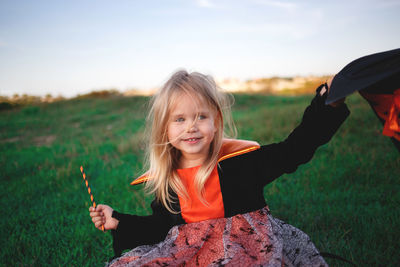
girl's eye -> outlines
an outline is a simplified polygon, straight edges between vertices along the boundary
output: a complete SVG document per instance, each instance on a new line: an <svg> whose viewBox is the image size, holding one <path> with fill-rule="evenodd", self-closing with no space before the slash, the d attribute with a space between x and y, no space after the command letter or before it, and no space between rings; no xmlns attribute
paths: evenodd
<svg viewBox="0 0 400 267"><path fill-rule="evenodd" d="M178 118L174 121L177 122L183 122L185 120L182 118Z"/></svg>
<svg viewBox="0 0 400 267"><path fill-rule="evenodd" d="M204 115L199 115L198 119L201 120L206 119L206 116Z"/></svg>

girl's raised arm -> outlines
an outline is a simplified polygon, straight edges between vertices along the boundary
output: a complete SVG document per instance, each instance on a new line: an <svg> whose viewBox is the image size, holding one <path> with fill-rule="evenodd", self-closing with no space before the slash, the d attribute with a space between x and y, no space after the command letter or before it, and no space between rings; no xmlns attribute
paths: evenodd
<svg viewBox="0 0 400 267"><path fill-rule="evenodd" d="M308 162L313 156L318 147L329 142L350 113L343 99L337 101L331 105L326 105L325 102L328 92L321 93L325 86L321 84L316 91L316 95L304 112L301 123L296 127L284 141L277 143L264 146L254 153L254 162L256 170L265 174L265 178L261 183L265 185L285 173L290 173L295 171L299 165Z"/></svg>

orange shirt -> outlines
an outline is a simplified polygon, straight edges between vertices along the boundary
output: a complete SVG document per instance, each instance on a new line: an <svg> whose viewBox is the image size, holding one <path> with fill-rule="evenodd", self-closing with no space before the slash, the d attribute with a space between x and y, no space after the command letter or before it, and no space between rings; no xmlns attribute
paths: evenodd
<svg viewBox="0 0 400 267"><path fill-rule="evenodd" d="M191 167L193 168L179 169L177 170L178 174L186 188L187 191L190 197L190 200L186 200L186 199L178 195L181 209L181 214L184 220L188 223L196 222L216 218L220 218L224 217L224 208L218 173L216 165L208 179L205 184L205 190L204 197L208 204L209 205L204 205L197 196L196 191L194 185L194 177L201 166Z"/></svg>

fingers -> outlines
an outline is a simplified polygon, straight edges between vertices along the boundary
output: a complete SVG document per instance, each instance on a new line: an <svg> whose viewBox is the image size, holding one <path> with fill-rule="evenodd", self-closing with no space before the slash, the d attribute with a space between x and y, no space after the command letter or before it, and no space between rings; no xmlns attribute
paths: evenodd
<svg viewBox="0 0 400 267"><path fill-rule="evenodd" d="M93 224L94 222L95 224L99 222L103 222L104 220L104 218L100 216L95 216L97 217L92 217Z"/></svg>
<svg viewBox="0 0 400 267"><path fill-rule="evenodd" d="M103 213L101 212L90 212L90 215L95 226L97 228L100 230L102 230L102 226L106 223L106 219Z"/></svg>
<svg viewBox="0 0 400 267"><path fill-rule="evenodd" d="M96 228L101 229L101 226L105 224L105 218L103 217L93 217L92 220L95 225Z"/></svg>
<svg viewBox="0 0 400 267"><path fill-rule="evenodd" d="M95 208L92 206L88 208L90 209L89 210L90 212L95 211L99 211L100 210L98 206Z"/></svg>
<svg viewBox="0 0 400 267"><path fill-rule="evenodd" d="M96 228L97 228L100 230L101 230L105 229L105 225L108 217L111 216L110 213L111 212L112 214L112 210L109 206L100 204L95 207L97 208L91 207L89 207L89 213Z"/></svg>
<svg viewBox="0 0 400 267"><path fill-rule="evenodd" d="M340 99L334 102L329 104L330 106L335 107L339 106L344 103L345 99L346 98L341 98L343 99ZM328 79L326 83L327 83L328 90L328 94L329 94L331 87L332 82L336 75L329 77Z"/></svg>
<svg viewBox="0 0 400 267"><path fill-rule="evenodd" d="M105 224L106 220L106 219L103 212L102 213L102 208L96 207L97 208L91 207L89 208L90 216L92 219L93 224L94 222L95 227L101 230L101 226Z"/></svg>
<svg viewBox="0 0 400 267"><path fill-rule="evenodd" d="M331 86L332 80L333 80L335 76L336 75L332 76L329 78L328 79L326 83L327 83L328 88L328 92L329 94L329 90Z"/></svg>
<svg viewBox="0 0 400 267"><path fill-rule="evenodd" d="M104 217L104 213L102 212L90 212L90 216L93 218L94 217Z"/></svg>
<svg viewBox="0 0 400 267"><path fill-rule="evenodd" d="M95 209L92 205L90 208L89 206L89 211L90 213L99 212L100 211L97 206Z"/></svg>
<svg viewBox="0 0 400 267"><path fill-rule="evenodd" d="M105 219L104 213L102 212L95 211L91 211L90 213L90 217L92 217L92 221L94 217L95 218L100 217Z"/></svg>
<svg viewBox="0 0 400 267"><path fill-rule="evenodd" d="M105 209L106 205L104 205L100 204L95 207L97 208L95 208L92 206L89 207L89 210L90 212L95 211L103 211Z"/></svg>

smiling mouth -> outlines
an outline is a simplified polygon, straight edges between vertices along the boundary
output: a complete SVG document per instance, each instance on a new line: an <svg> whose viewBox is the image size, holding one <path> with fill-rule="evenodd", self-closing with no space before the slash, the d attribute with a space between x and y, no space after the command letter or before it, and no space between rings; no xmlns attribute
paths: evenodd
<svg viewBox="0 0 400 267"><path fill-rule="evenodd" d="M191 138L183 139L183 141L188 142L195 142L201 139L200 137L198 138Z"/></svg>

